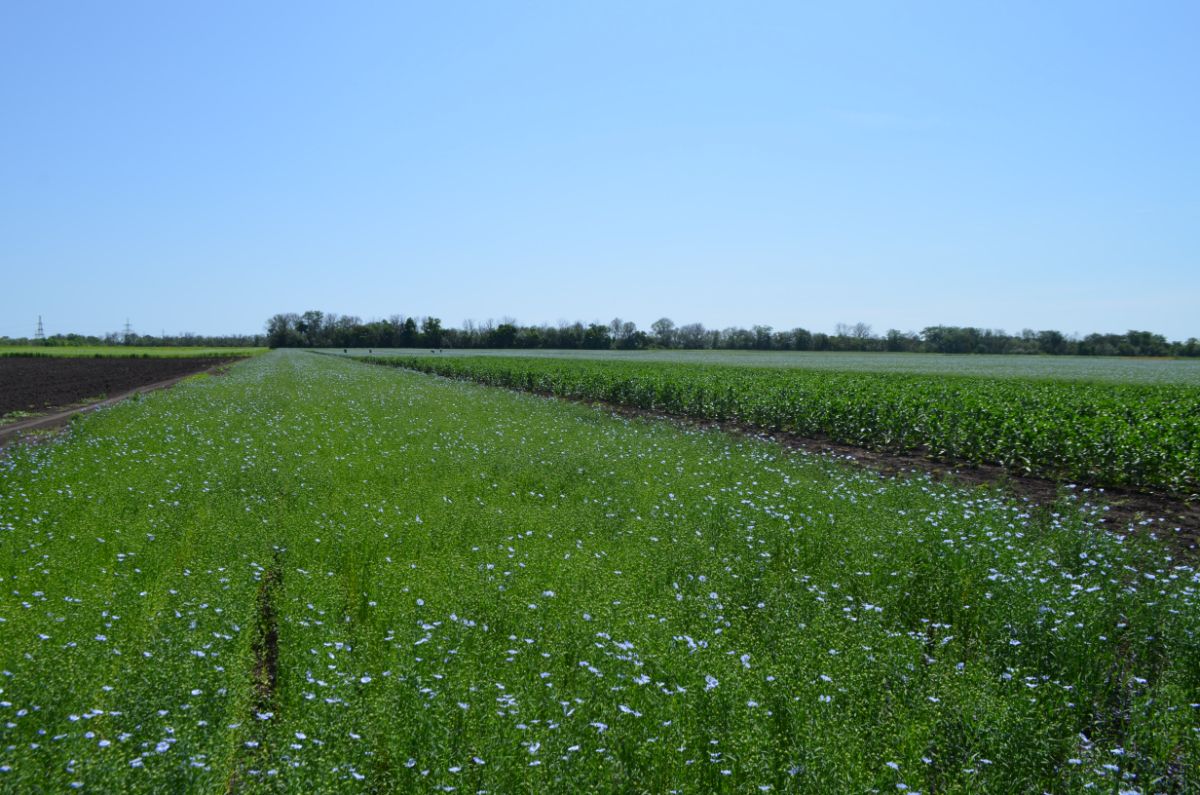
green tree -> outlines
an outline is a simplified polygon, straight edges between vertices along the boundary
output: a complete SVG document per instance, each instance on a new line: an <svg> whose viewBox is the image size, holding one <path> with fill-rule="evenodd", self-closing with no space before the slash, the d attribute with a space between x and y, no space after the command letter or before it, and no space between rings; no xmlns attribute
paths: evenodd
<svg viewBox="0 0 1200 795"><path fill-rule="evenodd" d="M399 341L400 347L408 347L406 348L416 347L418 343L418 329L415 321L412 317L406 318L401 328Z"/></svg>
<svg viewBox="0 0 1200 795"><path fill-rule="evenodd" d="M674 322L669 318L663 317L651 324L655 342L659 345L665 348L671 348L674 342L676 327Z"/></svg>
<svg viewBox="0 0 1200 795"><path fill-rule="evenodd" d="M423 319L421 326L421 341L423 345L433 348L438 348L442 347L442 334L441 319L430 316Z"/></svg>
<svg viewBox="0 0 1200 795"><path fill-rule="evenodd" d="M584 332L582 348L591 349L606 349L611 347L611 339L608 327L600 324L590 324Z"/></svg>

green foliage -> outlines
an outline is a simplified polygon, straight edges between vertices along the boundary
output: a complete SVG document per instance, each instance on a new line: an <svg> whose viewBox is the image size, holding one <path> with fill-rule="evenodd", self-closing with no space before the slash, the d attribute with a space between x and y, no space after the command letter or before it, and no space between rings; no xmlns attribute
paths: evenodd
<svg viewBox="0 0 1200 795"><path fill-rule="evenodd" d="M878 337L868 323L838 323L834 335L797 328L781 331L759 323L749 328L706 329L700 322L678 326L666 316L651 324L651 334L638 330L635 323L615 318L606 325L561 322L557 325L523 326L508 318L498 326L467 320L462 329L442 328L438 318L424 318L419 335L415 321L397 316L365 323L353 316L339 316L311 310L301 314L276 314L266 322L269 347L347 348L444 347L459 349L513 348L557 350L640 350L658 348L788 351L883 352L919 352L945 354L1027 354L1131 356L1146 357L1197 356L1200 345L1194 338L1185 342L1168 342L1161 334L1132 330L1124 334L1091 334L1081 340L1052 330L1025 330L1014 336L1001 330L950 326L933 326L916 333L890 329Z"/></svg>
<svg viewBox="0 0 1200 795"><path fill-rule="evenodd" d="M965 491L919 478L893 480L757 440L617 418L587 407L323 356L278 351L234 366L226 377L194 381L82 417L58 444L12 450L0 477L0 791L211 792L745 792L1021 792L1099 790L1196 791L1200 758L1195 703L1200 703L1200 613L1196 571L1153 538L1120 539L1099 529L1100 510L1074 498L1041 515L990 491Z"/></svg>
<svg viewBox="0 0 1200 795"><path fill-rule="evenodd" d="M524 350L517 354L510 350L447 349L431 354L426 350L376 347L370 353L382 356L514 356L556 359L585 359L599 361L661 362L853 372L901 373L915 375L943 375L1127 384L1175 384L1200 387L1200 361L1180 359L1123 358L1092 356L1002 356L998 355L954 356L913 353L895 354L837 351L673 350L630 351L626 350ZM366 355L369 351L365 348L335 351L356 356ZM595 326L598 330L607 334L607 327Z"/></svg>
<svg viewBox="0 0 1200 795"><path fill-rule="evenodd" d="M366 357L369 361L575 399L596 400L701 419L731 422L900 453L921 453L936 459L1002 466L1014 472L1099 485L1144 488L1191 496L1200 490L1200 389L1175 386L1129 385L854 372L832 372L617 361L556 360L509 357L393 357Z"/></svg>

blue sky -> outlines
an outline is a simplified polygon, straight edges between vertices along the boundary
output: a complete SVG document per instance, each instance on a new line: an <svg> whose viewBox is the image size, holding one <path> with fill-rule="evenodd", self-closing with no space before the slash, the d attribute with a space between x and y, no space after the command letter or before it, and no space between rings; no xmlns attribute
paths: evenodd
<svg viewBox="0 0 1200 795"><path fill-rule="evenodd" d="M526 323L629 318L644 328L660 316L717 327L757 324L831 331L838 321L914 331L935 323L1088 332L1150 329L1180 340L1200 333L1200 3L619 3L69 3L48 1L0 5L0 335L30 335L40 313L49 333L117 331L128 317L138 332L254 332L272 313L312 308L364 317L435 314L448 324L510 316Z"/></svg>

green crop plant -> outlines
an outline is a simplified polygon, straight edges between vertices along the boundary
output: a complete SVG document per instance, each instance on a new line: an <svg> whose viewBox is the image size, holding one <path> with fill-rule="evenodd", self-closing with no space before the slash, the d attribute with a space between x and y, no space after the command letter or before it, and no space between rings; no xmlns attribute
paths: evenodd
<svg viewBox="0 0 1200 795"><path fill-rule="evenodd" d="M579 400L596 400L697 419L730 422L897 453L918 453L949 462L1001 465L1016 473L1097 485L1148 489L1188 497L1200 491L1200 389L1181 385L1152 385L892 373L819 371L803 369L512 357L420 357L361 357L362 360Z"/></svg>
<svg viewBox="0 0 1200 795"><path fill-rule="evenodd" d="M319 351L355 357L364 355L444 358L467 356L523 357L558 360L567 359L607 362L697 364L760 368L780 368L821 371L895 373L913 375L943 375L1107 383L1200 385L1200 358L1165 359L1145 357L1006 355L960 355L909 353L724 350L650 350L456 349L431 350L413 349L338 349Z"/></svg>
<svg viewBox="0 0 1200 795"><path fill-rule="evenodd" d="M992 490L968 490L916 476L889 478L760 439L613 415L602 409L324 356L280 351L234 365L227 376L190 382L82 417L57 443L8 451L0 470L0 791L232 792L888 792L1196 791L1200 766L1200 608L1194 564L1147 531L1121 537L1105 530L1102 511L1081 493L1044 512ZM695 394L640 381L613 388L675 400Z"/></svg>

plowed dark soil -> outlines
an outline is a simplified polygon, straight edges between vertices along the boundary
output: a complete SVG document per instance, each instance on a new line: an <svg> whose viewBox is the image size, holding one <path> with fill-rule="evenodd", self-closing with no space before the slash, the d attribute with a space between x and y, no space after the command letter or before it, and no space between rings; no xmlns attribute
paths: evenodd
<svg viewBox="0 0 1200 795"><path fill-rule="evenodd" d="M236 360L231 358L131 358L109 357L98 358L36 357L0 357L0 417L13 412L42 412L55 408L74 405L86 400L114 395L148 384L198 372Z"/></svg>

